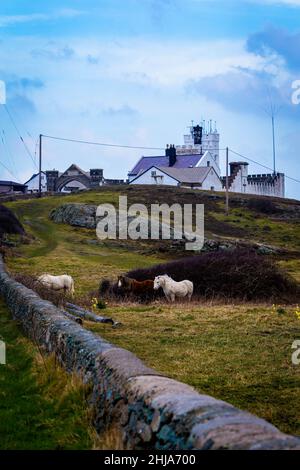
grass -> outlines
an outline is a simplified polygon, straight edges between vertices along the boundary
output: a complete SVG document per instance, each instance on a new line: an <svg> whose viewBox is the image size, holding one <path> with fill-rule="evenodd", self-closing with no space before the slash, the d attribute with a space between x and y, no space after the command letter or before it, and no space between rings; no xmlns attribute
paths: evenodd
<svg viewBox="0 0 300 470"><path fill-rule="evenodd" d="M148 365L171 377L194 386L198 391L229 402L268 420L285 432L292 433L300 435L300 409L299 390L300 384L299 367L293 365L291 359L293 341L300 338L300 323L295 314L295 307L245 304L228 305L210 304L198 305L192 302L191 307L184 303L173 306L160 303L151 306L129 305L125 306L111 305L105 310L105 315L113 316L124 324L122 328L114 330L108 327L89 323L87 327L112 342L132 351Z"/></svg>
<svg viewBox="0 0 300 470"><path fill-rule="evenodd" d="M245 208L232 208L229 215L227 217L222 210L222 212L212 212L211 215L220 222L225 222L229 224L234 228L241 228L246 235L246 239L277 246L282 248L294 250L300 250L300 227L299 220L278 220Z"/></svg>
<svg viewBox="0 0 300 470"><path fill-rule="evenodd" d="M300 323L295 314L296 306L275 306L255 303L233 304L228 303L178 304L171 306L161 302L150 305L110 303L104 314L124 323L121 329L112 329L107 325L96 325L85 321L86 327L98 333L110 341L134 352L149 365L169 376L194 386L199 392L210 394L267 419L283 431L300 435L299 367L292 365L291 358L293 340L300 338ZM75 278L76 302L89 291L97 289L102 277L114 278L122 272L164 261L166 257L158 252L146 254L144 244L137 242L123 246L108 242L97 242L95 231L87 230L53 223L47 217L52 208L66 202L116 202L118 193L108 190L84 193L77 195L12 202L7 205L20 217L25 228L34 238L33 242L16 248L13 256L8 256L7 264L10 271L34 274L49 271L57 274L67 272ZM243 233L246 238L287 247L293 252L299 247L299 227L294 221L276 221L262 214L258 215L248 209L232 209L231 215L224 221L220 203L209 200L209 225L213 219L219 223L209 226L217 235L219 226L225 228L221 234L230 233L230 226L236 226L232 233ZM300 261L293 256L278 258L278 262L299 280ZM127 192L133 200L138 200L138 189ZM179 194L170 190L170 198ZM263 227L267 225L271 227L271 232ZM285 236L291 237L285 242Z"/></svg>
<svg viewBox="0 0 300 470"><path fill-rule="evenodd" d="M0 301L0 315L1 339L6 342L7 356L7 365L0 365L0 398L0 449L18 450L59 449L90 449L92 445L92 439L89 431L87 401L88 389L77 376L70 376L54 362L53 357L43 359L35 345L22 336L16 323L10 319L10 315L2 301Z"/></svg>

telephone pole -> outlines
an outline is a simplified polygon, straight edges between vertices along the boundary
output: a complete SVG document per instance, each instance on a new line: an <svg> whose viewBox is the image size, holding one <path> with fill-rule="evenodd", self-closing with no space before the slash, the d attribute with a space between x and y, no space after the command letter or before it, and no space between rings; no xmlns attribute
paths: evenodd
<svg viewBox="0 0 300 470"><path fill-rule="evenodd" d="M226 215L230 214L229 213L229 184L228 171L229 161L228 163L229 157L229 149L230 148L226 147L226 207L225 212L226 210Z"/></svg>
<svg viewBox="0 0 300 470"><path fill-rule="evenodd" d="M271 115L272 121L272 131L273 149L273 170L274 176L276 173L276 155L275 138L275 118L273 110L272 111L272 117Z"/></svg>
<svg viewBox="0 0 300 470"><path fill-rule="evenodd" d="M40 134L39 137L39 188L38 193L40 198L42 194L42 179L41 181L42 173L42 134Z"/></svg>

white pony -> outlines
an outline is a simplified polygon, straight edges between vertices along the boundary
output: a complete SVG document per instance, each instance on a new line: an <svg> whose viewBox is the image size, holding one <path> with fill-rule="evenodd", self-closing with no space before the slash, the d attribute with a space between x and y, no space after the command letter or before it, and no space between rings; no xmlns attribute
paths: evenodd
<svg viewBox="0 0 300 470"><path fill-rule="evenodd" d="M176 297L187 297L190 302L193 292L193 284L190 280L185 280L178 282L174 281L172 278L165 274L155 277L154 282L154 290L158 290L161 286L168 301L174 302Z"/></svg>
<svg viewBox="0 0 300 470"><path fill-rule="evenodd" d="M68 275L63 275L55 276L48 274L42 274L42 275L38 277L38 282L39 282L46 287L53 290L60 290L64 289L65 292L69 292L72 296L74 293L74 281L72 277Z"/></svg>

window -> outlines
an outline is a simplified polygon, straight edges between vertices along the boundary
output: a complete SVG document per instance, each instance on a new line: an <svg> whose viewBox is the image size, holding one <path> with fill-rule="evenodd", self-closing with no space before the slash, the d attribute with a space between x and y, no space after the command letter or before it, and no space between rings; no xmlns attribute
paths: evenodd
<svg viewBox="0 0 300 470"><path fill-rule="evenodd" d="M156 176L156 171L154 170L155 171L151 171L151 176L154 177Z"/></svg>
<svg viewBox="0 0 300 470"><path fill-rule="evenodd" d="M207 165L209 168L210 164L210 161L207 161Z"/></svg>

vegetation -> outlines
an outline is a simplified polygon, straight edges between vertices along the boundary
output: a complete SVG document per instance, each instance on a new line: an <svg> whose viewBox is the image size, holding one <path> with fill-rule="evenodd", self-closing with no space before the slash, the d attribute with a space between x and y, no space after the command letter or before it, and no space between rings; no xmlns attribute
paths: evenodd
<svg viewBox="0 0 300 470"><path fill-rule="evenodd" d="M286 432L300 434L299 368L291 363L291 344L300 337L300 321L296 314L297 306L290 303L273 306L271 301L253 299L248 303L216 300L169 305L161 298L150 305L111 301L106 307L105 314L123 323L123 328L113 329L109 326L85 322L85 326L111 341L134 352L150 366L172 377L190 384L202 393L207 393L250 411L268 420ZM282 206L286 219L277 218L282 214L267 214L247 205L248 197L239 195L231 197L231 211L229 216L224 215L224 195L173 188L129 188L109 188L73 195L11 202L7 204L16 214L33 240L30 244L17 246L6 259L9 270L13 273L34 276L47 271L57 274L66 272L74 277L76 292L75 302L91 307L91 298L99 296L97 291L101 278L115 279L120 274L139 268L147 268L159 263L166 263L179 254L160 251L160 245L150 242L114 241L97 241L95 231L54 223L47 218L50 210L64 202L84 202L94 204L105 202L117 203L119 192L128 195L128 203L144 202L148 205L152 202L178 202L179 197L182 202L205 203L206 236L270 243L286 249L287 253L272 255L273 262L285 269L295 278L299 280L299 225L295 215L299 206L298 202L272 200L274 204ZM266 259L260 255L259 261ZM291 213L290 218L285 215Z"/></svg>
<svg viewBox="0 0 300 470"><path fill-rule="evenodd" d="M0 323L1 339L6 343L7 353L7 365L0 365L0 388L1 392L0 409L0 449L34 449L89 449L92 445L92 433L89 425L86 398L89 391L77 376L70 376L56 364L53 357L43 358L37 347L24 337L20 332L16 322L10 319L10 315L2 301L0 301Z"/></svg>
<svg viewBox="0 0 300 470"><path fill-rule="evenodd" d="M194 283L194 294L200 296L209 298L250 300L291 301L297 301L300 297L300 290L297 282L278 268L272 261L257 254L253 251L237 249L233 252L229 251L215 252L184 258L174 261L145 268L137 269L129 272L127 276L139 280L152 279L161 274L167 274L177 281L188 279Z"/></svg>
<svg viewBox="0 0 300 470"><path fill-rule="evenodd" d="M0 204L0 238L1 238L6 234L17 234L22 235L24 234L24 230L21 224L16 217L12 211L6 207Z"/></svg>

